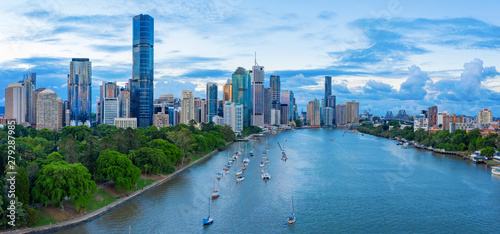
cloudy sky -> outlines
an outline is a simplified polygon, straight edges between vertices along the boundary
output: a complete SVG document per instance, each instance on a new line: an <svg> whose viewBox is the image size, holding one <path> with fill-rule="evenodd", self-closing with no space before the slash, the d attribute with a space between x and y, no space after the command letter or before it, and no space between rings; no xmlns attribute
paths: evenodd
<svg viewBox="0 0 500 234"><path fill-rule="evenodd" d="M296 94L299 110L314 98L322 99L324 93L324 75L332 75L334 82L333 94L337 95L337 103L353 100L359 101L361 111L368 110L378 115L385 115L387 110L407 109L407 113L414 114L426 106L437 105L440 111L447 110L459 114L476 115L481 108L490 108L497 117L500 113L500 77L495 66L500 66L500 3L492 0L470 1L433 1L421 0L349 1L345 0L279 1L220 0L202 1L167 0L157 1L99 1L95 0L77 1L56 0L38 1L4 0L0 11L3 20L0 26L0 86L6 88L8 83L17 82L29 69L37 73L38 87L49 87L65 100L67 96L66 82L71 58L88 57L93 63L93 104L97 100L101 81L117 81L122 85L131 77L132 53L132 16L143 13L151 15L155 20L155 95L171 93L179 97L182 90L196 90L195 95L203 97L206 82L214 81L222 85L239 66L251 69L256 51L259 65L265 66L267 87L270 75L281 75L283 90L292 90ZM4 104L4 92L0 92L0 105Z"/></svg>

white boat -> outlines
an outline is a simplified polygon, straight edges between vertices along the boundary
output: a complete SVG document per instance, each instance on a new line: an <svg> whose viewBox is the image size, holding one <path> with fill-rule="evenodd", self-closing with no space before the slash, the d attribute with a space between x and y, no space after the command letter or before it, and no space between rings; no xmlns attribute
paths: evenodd
<svg viewBox="0 0 500 234"><path fill-rule="evenodd" d="M500 175L500 166L496 166L492 167L492 174L495 175Z"/></svg>
<svg viewBox="0 0 500 234"><path fill-rule="evenodd" d="M246 157L243 161L243 163L249 163L250 161L248 157Z"/></svg>
<svg viewBox="0 0 500 234"><path fill-rule="evenodd" d="M229 170L227 170L226 169L225 174L229 174Z"/></svg>
<svg viewBox="0 0 500 234"><path fill-rule="evenodd" d="M237 177L236 181L238 182L242 182L244 180L244 176L240 176L238 177Z"/></svg>
<svg viewBox="0 0 500 234"><path fill-rule="evenodd" d="M263 180L270 180L271 178L270 174L266 173L263 173L261 176Z"/></svg>
<svg viewBox="0 0 500 234"><path fill-rule="evenodd" d="M291 224L295 223L296 219L294 213L293 197L293 194L292 196L292 200L291 204L292 208L292 212L290 216L288 217L287 221L290 225Z"/></svg>
<svg viewBox="0 0 500 234"><path fill-rule="evenodd" d="M264 167L265 163L264 165L264 162L261 162L259 166L262 167Z"/></svg>
<svg viewBox="0 0 500 234"><path fill-rule="evenodd" d="M216 173L217 179L221 179L222 175L221 173L217 173L217 175Z"/></svg>
<svg viewBox="0 0 500 234"><path fill-rule="evenodd" d="M243 171L242 170L238 170L236 173L236 176L239 176L243 174Z"/></svg>
<svg viewBox="0 0 500 234"><path fill-rule="evenodd" d="M271 161L270 160L266 158L264 162L266 164L267 164Z"/></svg>

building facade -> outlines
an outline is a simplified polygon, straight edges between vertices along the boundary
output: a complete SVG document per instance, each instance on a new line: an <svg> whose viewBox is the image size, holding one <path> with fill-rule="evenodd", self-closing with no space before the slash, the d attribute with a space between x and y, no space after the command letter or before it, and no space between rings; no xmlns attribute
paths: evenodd
<svg viewBox="0 0 500 234"><path fill-rule="evenodd" d="M265 75L263 66L259 66L255 60L255 64L252 68L251 74L252 80L252 110L253 110L252 114L251 125L254 126L264 126L264 83Z"/></svg>
<svg viewBox="0 0 500 234"><path fill-rule="evenodd" d="M75 125L84 125L90 126L91 118L91 108L92 86L91 88L92 80L92 70L91 61L87 58L73 58L70 64L70 73L68 76L68 99L70 107L70 121Z"/></svg>
<svg viewBox="0 0 500 234"><path fill-rule="evenodd" d="M347 123L346 116L346 105L342 104L337 104L335 110L335 124L338 125L344 125Z"/></svg>
<svg viewBox="0 0 500 234"><path fill-rule="evenodd" d="M51 130L57 130L59 126L59 114L58 107L59 107L57 99L57 94L53 91L49 89L46 89L38 94L37 107L38 105L37 112L36 130L40 130L45 128Z"/></svg>
<svg viewBox="0 0 500 234"><path fill-rule="evenodd" d="M213 122L213 116L217 115L218 88L217 83L213 82L208 82L207 84L206 91L206 110L208 117L207 121L203 115L202 119L204 120L201 122ZM205 107L202 107L203 110L202 113L204 116L205 109Z"/></svg>
<svg viewBox="0 0 500 234"><path fill-rule="evenodd" d="M231 102L232 100L232 86L231 79L228 79L226 83L223 87L223 101L224 103Z"/></svg>
<svg viewBox="0 0 500 234"><path fill-rule="evenodd" d="M281 110L280 109L280 101L281 87L280 76L276 75L271 75L270 78L271 96L271 109Z"/></svg>
<svg viewBox="0 0 500 234"><path fill-rule="evenodd" d="M236 71L232 75L232 102L236 104L241 104L243 107L243 122L244 126L250 126L250 117L252 112L251 97L251 78L248 72L242 67L238 67Z"/></svg>
<svg viewBox="0 0 500 234"><path fill-rule="evenodd" d="M130 128L134 129L137 128L137 118L115 118L114 121L114 126L118 127L116 128L121 128L125 129L130 127Z"/></svg>
<svg viewBox="0 0 500 234"><path fill-rule="evenodd" d="M264 124L267 125L271 125L271 107L272 91L271 87L265 87L264 90Z"/></svg>
<svg viewBox="0 0 500 234"><path fill-rule="evenodd" d="M492 112L487 109L480 110L477 118L477 122L480 123L489 123L493 121L493 119Z"/></svg>
<svg viewBox="0 0 500 234"><path fill-rule="evenodd" d="M335 112L333 108L331 107L325 107L325 121L324 125L327 126L333 126L334 124L334 120Z"/></svg>
<svg viewBox="0 0 500 234"><path fill-rule="evenodd" d="M243 131L244 121L244 113L243 115L244 110L243 105L234 103L226 103L224 107L224 124L230 126L233 131L237 134L241 133Z"/></svg>
<svg viewBox="0 0 500 234"><path fill-rule="evenodd" d="M280 111L280 124L283 125L289 125L290 119L289 112L290 114L290 108L289 104L281 104Z"/></svg>
<svg viewBox="0 0 500 234"><path fill-rule="evenodd" d="M13 84L8 84L8 88L5 89L5 118L11 118L16 119L16 123L19 124L26 122L26 97L25 90L23 87L22 83L11 83Z"/></svg>
<svg viewBox="0 0 500 234"><path fill-rule="evenodd" d="M318 127L321 125L320 120L320 103L317 99L313 99L315 100L309 102L307 105L307 121L309 125L309 126Z"/></svg>
<svg viewBox="0 0 500 234"><path fill-rule="evenodd" d="M354 124L358 124L359 122L359 102L353 101L349 102L346 102L346 119L347 123Z"/></svg>
<svg viewBox="0 0 500 234"><path fill-rule="evenodd" d="M332 96L332 77L330 76L325 76L325 99L326 101L331 94ZM328 106L326 107L330 107L332 106Z"/></svg>
<svg viewBox="0 0 500 234"><path fill-rule="evenodd" d="M152 125L154 86L154 19L148 15L141 14L133 17L133 57L132 78L130 81L130 116L137 118L138 127L142 127L145 128Z"/></svg>
<svg viewBox="0 0 500 234"><path fill-rule="evenodd" d="M435 127L433 126L437 125L437 120L438 110L437 106L431 106L433 107L428 107L427 110L428 125L431 127Z"/></svg>
<svg viewBox="0 0 500 234"><path fill-rule="evenodd" d="M187 124L189 124L190 119L191 120L195 120L195 109L194 96L192 92L191 91L183 90L182 93L181 98L182 96L181 102L181 106L180 123Z"/></svg>

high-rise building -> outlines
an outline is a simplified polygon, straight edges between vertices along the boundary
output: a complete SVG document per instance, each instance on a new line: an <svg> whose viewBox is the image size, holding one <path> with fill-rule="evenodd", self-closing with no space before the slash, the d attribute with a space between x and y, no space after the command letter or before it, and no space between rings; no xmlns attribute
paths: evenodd
<svg viewBox="0 0 500 234"><path fill-rule="evenodd" d="M5 118L12 118L16 119L16 124L26 123L26 95L25 90L22 83L11 83L13 84L8 84L8 88L5 89Z"/></svg>
<svg viewBox="0 0 500 234"><path fill-rule="evenodd" d="M271 125L271 107L272 91L271 87L265 87L264 90L264 124L269 125Z"/></svg>
<svg viewBox="0 0 500 234"><path fill-rule="evenodd" d="M280 124L283 125L288 125L290 121L289 112L290 114L290 108L289 104L283 104L282 102L280 110Z"/></svg>
<svg viewBox="0 0 500 234"><path fill-rule="evenodd" d="M335 110L335 116L336 114L335 121L336 121L335 124L338 125L344 125L347 123L346 116L346 105L342 104L337 104Z"/></svg>
<svg viewBox="0 0 500 234"><path fill-rule="evenodd" d="M477 117L478 121L476 122L481 123L489 123L493 121L492 118L492 112L487 109L482 109L484 110L479 111L478 118Z"/></svg>
<svg viewBox="0 0 500 234"><path fill-rule="evenodd" d="M65 100L63 104L63 127L68 126L69 126L70 114L70 110L69 101ZM34 101L35 99L35 94L34 96ZM35 90L34 95L36 92Z"/></svg>
<svg viewBox="0 0 500 234"><path fill-rule="evenodd" d="M333 126L334 122L333 122L335 114L334 109L331 107L325 107L324 111L325 113L325 121L324 125L327 126Z"/></svg>
<svg viewBox="0 0 500 234"><path fill-rule="evenodd" d="M273 125L280 125L281 123L281 110L279 109L271 109L271 117L270 124Z"/></svg>
<svg viewBox="0 0 500 234"><path fill-rule="evenodd" d="M181 98L182 96L181 105L180 123L187 124L189 124L190 120L195 120L195 110L194 97L192 92L191 91L183 90L182 93Z"/></svg>
<svg viewBox="0 0 500 234"><path fill-rule="evenodd" d="M427 110L428 126L430 127L434 127L434 125L437 125L437 118L438 110L437 106L431 106L433 107L428 107Z"/></svg>
<svg viewBox="0 0 500 234"><path fill-rule="evenodd" d="M295 101L296 101L294 95L293 91L290 91L290 100L289 104L290 110L290 121L295 121L297 117L297 107Z"/></svg>
<svg viewBox="0 0 500 234"><path fill-rule="evenodd" d="M209 122L208 119L207 105L207 101L204 99L201 100L200 113L200 122L207 123ZM217 108L217 105L216 106ZM216 113L217 115L217 112Z"/></svg>
<svg viewBox="0 0 500 234"><path fill-rule="evenodd" d="M59 116L58 109L57 94L53 91L49 89L46 89L38 94L37 105L37 114L36 129L40 130L45 128L51 130L57 130L59 126Z"/></svg>
<svg viewBox="0 0 500 234"><path fill-rule="evenodd" d="M36 103L33 100L33 94L36 89L36 73L33 73L29 72L25 77L24 75L23 84L23 88L24 86L26 96L25 99L26 105L25 103L26 109L26 122L30 123L31 124L35 124L36 122L35 116L36 116L34 112Z"/></svg>
<svg viewBox="0 0 500 234"><path fill-rule="evenodd" d="M332 90L332 77L330 76L325 76L325 99L326 101L331 94ZM332 107L327 105L326 107ZM333 107L334 108L334 105Z"/></svg>
<svg viewBox="0 0 500 234"><path fill-rule="evenodd" d="M353 101L351 102L346 102L346 119L347 123L355 124L359 123L359 102Z"/></svg>
<svg viewBox="0 0 500 234"><path fill-rule="evenodd" d="M252 111L251 100L251 79L249 74L243 67L238 67L232 75L232 102L243 105L243 122L244 126L250 126L250 119Z"/></svg>
<svg viewBox="0 0 500 234"><path fill-rule="evenodd" d="M129 90L125 88L121 88L118 96L119 104L120 107L119 108L120 113L119 116L121 118L129 118L130 116L130 92Z"/></svg>
<svg viewBox="0 0 500 234"><path fill-rule="evenodd" d="M137 118L115 118L114 121L114 126L116 126L118 128L125 128L123 129L129 128L129 127L133 129L137 128Z"/></svg>
<svg viewBox="0 0 500 234"><path fill-rule="evenodd" d="M154 20L151 16L143 14L133 16L133 59L132 78L130 81L130 116L137 118L137 126L140 127L145 128L152 125L154 86Z"/></svg>
<svg viewBox="0 0 500 234"><path fill-rule="evenodd" d="M104 102L100 105L103 106L104 111L102 116L103 124L112 125L114 125L114 119L120 117L119 114L119 101L117 97L107 97L103 100Z"/></svg>
<svg viewBox="0 0 500 234"><path fill-rule="evenodd" d="M337 123L336 122L335 119L336 115L335 117L336 109L335 111L336 103L336 96L334 95L331 95L327 96L327 98L325 102L325 107L331 107L333 110L334 115L333 116L333 124Z"/></svg>
<svg viewBox="0 0 500 234"><path fill-rule="evenodd" d="M243 115L244 110L243 105L234 103L226 103L224 106L224 124L230 126L233 131L237 134L242 132L243 130L244 114Z"/></svg>
<svg viewBox="0 0 500 234"><path fill-rule="evenodd" d="M253 109L251 125L254 126L264 126L264 82L265 78L264 67L258 65L255 58L255 64L252 68L251 74L252 76L252 111Z"/></svg>
<svg viewBox="0 0 500 234"><path fill-rule="evenodd" d="M156 111L156 105L154 109L153 120L153 125L157 127L159 129L161 128L170 126L169 123L170 122L169 118L168 109L165 105L161 104L159 107L160 111Z"/></svg>
<svg viewBox="0 0 500 234"><path fill-rule="evenodd" d="M217 108L218 92L218 88L217 83L213 82L208 82L207 85L206 92L206 111L208 116L208 120L205 122L213 122L212 117L216 115L217 115ZM204 115L202 119L205 119ZM205 109L205 108L203 108L201 109Z"/></svg>
<svg viewBox="0 0 500 234"><path fill-rule="evenodd" d="M232 86L231 79L228 79L226 83L223 87L223 101L224 103L233 101L232 100Z"/></svg>
<svg viewBox="0 0 500 234"><path fill-rule="evenodd" d="M88 58L73 58L70 64L70 73L68 76L68 100L70 104L70 120L76 125L80 125L84 124L90 127L91 117L91 99L92 95L91 91L92 77L92 72L91 63Z"/></svg>
<svg viewBox="0 0 500 234"><path fill-rule="evenodd" d="M58 110L58 129L62 128L64 123L63 124L64 116L64 102L63 104L62 98L57 98L57 103L58 107L57 112Z"/></svg>
<svg viewBox="0 0 500 234"><path fill-rule="evenodd" d="M315 100L309 102L307 105L307 121L309 125L309 126L318 127L320 126L320 103L317 99L313 99Z"/></svg>
<svg viewBox="0 0 500 234"><path fill-rule="evenodd" d="M110 100L114 103L116 98L117 101L119 94L119 87L118 87L116 82L105 82L103 81L100 87L100 91L99 108L97 116L97 121L100 125L101 124L105 123L104 118L106 116L105 109L106 106L110 107L110 105L106 105L105 101ZM109 118L106 124L110 125L114 125L114 120ZM114 107L112 111L113 113L114 111ZM120 116L115 116L118 117Z"/></svg>
<svg viewBox="0 0 500 234"><path fill-rule="evenodd" d="M200 98L199 97L195 97L194 100L194 120L197 122L195 123L200 123L202 122L201 118L202 119L201 107L202 103Z"/></svg>
<svg viewBox="0 0 500 234"><path fill-rule="evenodd" d="M38 96L38 94L44 90L46 89L44 88L39 88L33 92L33 96L34 118L33 118L36 124L36 120L37 118L36 116L37 112L37 108L38 108L36 104L37 104ZM68 122L65 126L70 124L69 123L69 115L68 118L65 118L65 122ZM66 109L69 109L69 101L65 101L66 104L66 102L68 103L66 107ZM6 110L7 112L7 108L6 106ZM7 101L7 98L6 99Z"/></svg>
<svg viewBox="0 0 500 234"><path fill-rule="evenodd" d="M280 77L276 75L271 75L270 78L270 85L272 93L271 100L271 109L281 110L280 109L280 91L281 93L280 84Z"/></svg>

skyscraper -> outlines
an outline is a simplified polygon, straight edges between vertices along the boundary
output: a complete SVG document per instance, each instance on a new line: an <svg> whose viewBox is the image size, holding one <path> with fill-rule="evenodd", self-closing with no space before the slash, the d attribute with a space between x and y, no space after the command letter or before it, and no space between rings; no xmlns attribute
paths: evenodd
<svg viewBox="0 0 500 234"><path fill-rule="evenodd" d="M25 118L26 116L26 97L25 90L23 87L22 83L11 83L13 84L8 84L8 88L5 89L5 118L12 118L16 119L16 123L19 124L26 122Z"/></svg>
<svg viewBox="0 0 500 234"><path fill-rule="evenodd" d="M26 122L33 124L37 123L36 122L35 116L36 116L34 112L36 103L33 102L33 94L36 89L36 73L32 73L30 72L24 77L23 84L23 88L24 86L26 96L25 99L26 105L25 103L26 109Z"/></svg>
<svg viewBox="0 0 500 234"><path fill-rule="evenodd" d="M307 121L309 125L309 126L313 126L316 127L320 126L320 103L317 99L313 99L315 100L309 102L307 105Z"/></svg>
<svg viewBox="0 0 500 234"><path fill-rule="evenodd" d="M97 116L97 120L99 124L105 123L104 118L106 114L106 105L105 101L110 100L114 103L118 101L119 90L116 82L105 82L103 81L100 88L100 108L99 113ZM112 125L114 124L114 120L110 119L109 118L107 124ZM112 111L114 112L114 108L112 108L113 110ZM110 106L107 107L110 108Z"/></svg>
<svg viewBox="0 0 500 234"><path fill-rule="evenodd" d="M271 124L271 104L272 92L271 87L265 87L264 90L264 124L269 125Z"/></svg>
<svg viewBox="0 0 500 234"><path fill-rule="evenodd" d="M282 103L280 107L280 124L284 125L288 125L290 121L289 112L290 114L290 108L289 104L284 104Z"/></svg>
<svg viewBox="0 0 500 234"><path fill-rule="evenodd" d="M137 126L145 128L152 125L154 86L154 19L148 15L141 14L133 17L133 59L132 78L130 81L130 97L131 95L130 111L131 117L137 117Z"/></svg>
<svg viewBox="0 0 500 234"><path fill-rule="evenodd" d="M57 96L55 92L49 89L46 89L38 94L37 105L38 106L37 110L37 114L36 129L39 130L46 128L50 130L58 130L59 115L58 108Z"/></svg>
<svg viewBox="0 0 500 234"><path fill-rule="evenodd" d="M328 98L329 95L330 97L332 90L332 77L330 76L325 76L325 100L329 99ZM333 107L328 105L325 107Z"/></svg>
<svg viewBox="0 0 500 234"><path fill-rule="evenodd" d="M434 125L437 125L437 118L438 110L437 106L427 107L428 122L428 126L430 127L434 127Z"/></svg>
<svg viewBox="0 0 500 234"><path fill-rule="evenodd" d="M264 126L264 79L265 81L264 67L258 65L255 58L255 64L252 68L251 75L252 73L252 107L253 111L252 116L252 126Z"/></svg>
<svg viewBox="0 0 500 234"><path fill-rule="evenodd" d="M44 90L46 89L44 88L37 88L33 93L33 100L34 114L34 118L33 118L36 124L37 116L37 106L38 94ZM66 111L64 112L70 112L69 100L64 102L67 103L65 107ZM66 115L65 117L65 126L69 126L70 118L69 114L66 119Z"/></svg>
<svg viewBox="0 0 500 234"><path fill-rule="evenodd" d="M120 108L119 107L120 114L120 118L130 118L130 92L128 89L124 88L122 88L119 93L119 96L118 96Z"/></svg>
<svg viewBox="0 0 500 234"><path fill-rule="evenodd" d="M91 63L88 58L73 58L70 64L70 73L68 76L68 99L70 103L70 121L77 125L85 124L90 126L91 118L91 96L92 72Z"/></svg>
<svg viewBox="0 0 500 234"><path fill-rule="evenodd" d="M194 97L192 92L191 91L183 90L182 93L181 98L182 96L181 105L180 123L187 124L189 124L190 119L191 120L195 120L195 112Z"/></svg>
<svg viewBox="0 0 500 234"><path fill-rule="evenodd" d="M232 86L231 79L228 79L226 83L223 87L223 99L224 103L228 102L232 102Z"/></svg>
<svg viewBox="0 0 500 234"><path fill-rule="evenodd" d="M272 91L271 102L271 109L281 110L280 109L280 91L281 93L280 84L280 77L276 75L271 75L270 78L270 86Z"/></svg>
<svg viewBox="0 0 500 234"><path fill-rule="evenodd" d="M325 104L326 107L329 107L333 109L333 123L331 124L335 124L336 123L335 119L336 115L335 117L336 109L335 111L336 105L336 96L334 95L328 95Z"/></svg>
<svg viewBox="0 0 500 234"><path fill-rule="evenodd" d="M351 102L346 102L346 122L348 123L355 124L359 123L359 102L353 101Z"/></svg>
<svg viewBox="0 0 500 234"><path fill-rule="evenodd" d="M206 94L206 103L207 107L206 107L208 118L207 122L213 122L212 117L216 115L217 115L217 111L218 89L217 83L213 82L209 82L207 83ZM202 108L204 113L205 108ZM204 116L203 119L205 119Z"/></svg>
<svg viewBox="0 0 500 234"><path fill-rule="evenodd" d="M335 112L336 118L335 116L336 124L339 125L345 125L346 123L346 105L342 104L338 104L337 106L336 104Z"/></svg>
<svg viewBox="0 0 500 234"><path fill-rule="evenodd" d="M232 102L243 105L243 122L244 126L250 126L250 114L252 113L251 98L251 79L249 74L243 67L238 67L232 75Z"/></svg>
<svg viewBox="0 0 500 234"><path fill-rule="evenodd" d="M296 120L297 112L297 107L295 101L295 99L293 91L290 91L290 105L289 103L290 111L290 121L294 121Z"/></svg>
<svg viewBox="0 0 500 234"><path fill-rule="evenodd" d="M243 105L234 103L226 103L224 106L224 123L232 128L232 129L236 134L240 133L243 129L244 116L243 115Z"/></svg>

